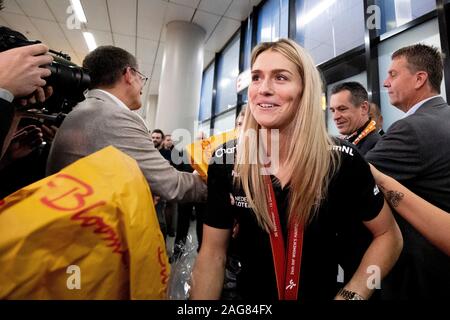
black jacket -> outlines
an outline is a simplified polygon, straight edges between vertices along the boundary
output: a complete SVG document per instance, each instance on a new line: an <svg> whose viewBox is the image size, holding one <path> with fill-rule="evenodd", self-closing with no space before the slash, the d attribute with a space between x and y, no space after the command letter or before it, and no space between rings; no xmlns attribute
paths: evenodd
<svg viewBox="0 0 450 320"><path fill-rule="evenodd" d="M14 108L13 104L5 100L0 98L0 153L3 148L4 142L4 141L10 129L14 115Z"/></svg>

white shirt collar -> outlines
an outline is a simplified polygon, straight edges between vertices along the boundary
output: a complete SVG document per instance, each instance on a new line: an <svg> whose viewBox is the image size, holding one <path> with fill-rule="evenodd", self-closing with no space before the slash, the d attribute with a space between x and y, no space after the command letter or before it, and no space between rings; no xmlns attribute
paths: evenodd
<svg viewBox="0 0 450 320"><path fill-rule="evenodd" d="M100 91L105 94L109 96L112 99L120 106L128 110L130 110L121 100L114 95L104 90L100 89L93 89L92 91L96 90Z"/></svg>
<svg viewBox="0 0 450 320"><path fill-rule="evenodd" d="M436 95L434 96L421 101L416 104L410 109L406 112L403 118L405 118L413 114L428 101L434 98L439 97L439 95Z"/></svg>
<svg viewBox="0 0 450 320"><path fill-rule="evenodd" d="M94 89L90 91L98 90L107 95L112 99L120 106L131 112L133 112L130 108L129 108L118 98L112 94L104 90L100 89ZM142 120L142 122L148 131L149 131L148 127L144 119L136 112L134 112L138 117Z"/></svg>

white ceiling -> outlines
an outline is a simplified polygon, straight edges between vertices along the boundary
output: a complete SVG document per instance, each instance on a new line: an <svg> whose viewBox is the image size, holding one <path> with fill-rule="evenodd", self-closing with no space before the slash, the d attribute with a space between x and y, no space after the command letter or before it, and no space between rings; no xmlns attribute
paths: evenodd
<svg viewBox="0 0 450 320"><path fill-rule="evenodd" d="M114 45L125 49L137 57L141 71L152 78L144 90L143 100L149 95L158 94L159 80L162 67L162 60L164 51L165 27L168 22L176 20L190 21L203 27L207 34L205 41L204 66L208 65L215 55L239 28L241 23L261 0L81 0L88 22L77 29L72 27L74 19L71 13L69 0L5 0L5 8L0 14L0 24L24 33L31 40L40 40L54 50L61 51L70 55L74 63L81 65L83 59L89 51L82 35L82 31L92 31L98 45Z"/></svg>

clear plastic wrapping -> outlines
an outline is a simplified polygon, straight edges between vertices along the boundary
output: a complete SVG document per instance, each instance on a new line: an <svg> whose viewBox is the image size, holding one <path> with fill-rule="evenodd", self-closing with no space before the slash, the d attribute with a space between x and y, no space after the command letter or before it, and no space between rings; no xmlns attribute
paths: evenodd
<svg viewBox="0 0 450 320"><path fill-rule="evenodd" d="M176 252L173 257L173 261L171 267L171 274L168 286L168 298L171 300L188 300L191 286L191 275L194 263L197 256L197 244L193 240L192 235L188 234L185 244L175 244L174 252Z"/></svg>

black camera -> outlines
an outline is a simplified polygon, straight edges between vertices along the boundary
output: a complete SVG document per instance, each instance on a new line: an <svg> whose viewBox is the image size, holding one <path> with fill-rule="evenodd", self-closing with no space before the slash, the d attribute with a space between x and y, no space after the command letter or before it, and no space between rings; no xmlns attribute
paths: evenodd
<svg viewBox="0 0 450 320"><path fill-rule="evenodd" d="M36 110L29 110L37 117L52 116L66 114L71 111L74 106L85 99L84 94L85 90L89 88L90 82L90 77L86 70L71 62L70 56L61 52L57 52L53 50L49 50L54 59L50 65L44 66L51 71L51 75L45 79L48 85L53 87L53 94L44 104L37 113ZM5 27L0 27L0 52L19 47L40 43L40 41L31 41L27 39L20 33ZM57 119L61 119L60 115Z"/></svg>

